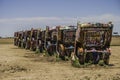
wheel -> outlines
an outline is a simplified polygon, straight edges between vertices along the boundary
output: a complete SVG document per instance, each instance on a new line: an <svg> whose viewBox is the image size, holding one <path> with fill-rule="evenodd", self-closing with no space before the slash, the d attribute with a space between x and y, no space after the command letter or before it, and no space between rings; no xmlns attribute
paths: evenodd
<svg viewBox="0 0 120 80"><path fill-rule="evenodd" d="M19 47L21 47L21 41L19 41L18 44Z"/></svg>
<svg viewBox="0 0 120 80"><path fill-rule="evenodd" d="M98 63L100 59L99 53L95 52L91 53L93 54L93 64L98 64Z"/></svg>
<svg viewBox="0 0 120 80"><path fill-rule="evenodd" d="M26 44L26 49L30 49L30 45L31 45L30 41L27 41Z"/></svg>
<svg viewBox="0 0 120 80"><path fill-rule="evenodd" d="M39 47L39 51L42 53L43 52L43 48L41 44Z"/></svg>
<svg viewBox="0 0 120 80"><path fill-rule="evenodd" d="M34 51L33 50L33 41L30 42L31 46L30 44L30 50Z"/></svg>
<svg viewBox="0 0 120 80"><path fill-rule="evenodd" d="M35 40L33 43L33 51L35 51L37 47L37 42Z"/></svg>
<svg viewBox="0 0 120 80"><path fill-rule="evenodd" d="M82 64L84 64L84 56L83 49L82 48L78 48L77 51L77 55L79 59L79 63Z"/></svg>
<svg viewBox="0 0 120 80"><path fill-rule="evenodd" d="M23 48L25 48L26 44L25 43L27 42L23 42Z"/></svg>
<svg viewBox="0 0 120 80"><path fill-rule="evenodd" d="M52 46L50 44L47 49L49 55L52 56L53 54Z"/></svg>
<svg viewBox="0 0 120 80"><path fill-rule="evenodd" d="M63 59L64 61L65 59L65 49L63 45L61 43L58 47L59 57Z"/></svg>
<svg viewBox="0 0 120 80"><path fill-rule="evenodd" d="M38 40L38 44L40 53L44 52L43 51L43 47L42 42L41 40Z"/></svg>
<svg viewBox="0 0 120 80"><path fill-rule="evenodd" d="M104 56L104 64L108 65L109 63L109 57L110 59L109 55L110 57L109 53L106 53Z"/></svg>
<svg viewBox="0 0 120 80"><path fill-rule="evenodd" d="M92 56L91 53L86 53L85 58L85 62L88 63L92 60Z"/></svg>

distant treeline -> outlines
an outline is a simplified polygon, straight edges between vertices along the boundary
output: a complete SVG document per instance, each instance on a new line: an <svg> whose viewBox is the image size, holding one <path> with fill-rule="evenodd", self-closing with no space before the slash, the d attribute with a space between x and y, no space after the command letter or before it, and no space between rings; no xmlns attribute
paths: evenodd
<svg viewBox="0 0 120 80"><path fill-rule="evenodd" d="M114 37L120 37L120 35L111 35Z"/></svg>

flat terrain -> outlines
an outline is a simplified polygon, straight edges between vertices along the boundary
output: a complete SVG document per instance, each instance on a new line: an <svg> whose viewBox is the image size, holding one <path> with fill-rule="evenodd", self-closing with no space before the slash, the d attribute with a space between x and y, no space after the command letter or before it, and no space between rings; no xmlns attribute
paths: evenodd
<svg viewBox="0 0 120 80"><path fill-rule="evenodd" d="M119 45L120 47L120 37L114 37L116 36L112 37L111 44L112 45L116 45L114 46Z"/></svg>
<svg viewBox="0 0 120 80"><path fill-rule="evenodd" d="M14 42L13 38L0 38L0 44L13 44L13 40Z"/></svg>
<svg viewBox="0 0 120 80"><path fill-rule="evenodd" d="M71 65L70 61L56 61L54 56L52 57L47 56L43 56L41 52L41 54L34 54L36 53L28 50L22 49L21 49L17 47L12 44L0 44L0 80L120 80L120 46L111 46L112 52L112 54L110 60L110 65L108 66L97 66L93 65L89 67L81 68L76 68L72 66Z"/></svg>

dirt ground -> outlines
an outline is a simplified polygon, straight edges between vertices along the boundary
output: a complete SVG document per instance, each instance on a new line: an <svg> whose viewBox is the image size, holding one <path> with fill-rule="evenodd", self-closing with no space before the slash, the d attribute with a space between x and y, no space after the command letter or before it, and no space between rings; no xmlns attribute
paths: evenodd
<svg viewBox="0 0 120 80"><path fill-rule="evenodd" d="M70 61L55 61L54 57L48 57L44 56L41 54L36 54L33 52L28 50L22 49L21 49L17 47L12 44L0 44L0 80L120 80L120 46L112 46L112 54L110 60L110 65L105 67L102 67L93 65L90 67L80 68L76 68L72 66L71 67Z"/></svg>

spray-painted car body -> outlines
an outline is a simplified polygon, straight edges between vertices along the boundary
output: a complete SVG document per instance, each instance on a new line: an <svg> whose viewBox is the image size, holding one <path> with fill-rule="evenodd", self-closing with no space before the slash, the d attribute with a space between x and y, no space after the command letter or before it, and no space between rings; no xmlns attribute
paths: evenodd
<svg viewBox="0 0 120 80"><path fill-rule="evenodd" d="M18 32L14 32L14 45L17 46L18 46Z"/></svg>
<svg viewBox="0 0 120 80"><path fill-rule="evenodd" d="M75 35L76 31L76 27L74 26L70 26L64 27L58 26L57 29L57 53L59 54L59 58L60 57L63 59L65 59L65 55L66 56L70 57L71 53L71 51L72 53L74 49Z"/></svg>
<svg viewBox="0 0 120 80"><path fill-rule="evenodd" d="M26 47L24 48L29 49L30 49L31 43L30 41L31 37L31 30L26 30L25 33L25 35Z"/></svg>
<svg viewBox="0 0 120 80"><path fill-rule="evenodd" d="M103 60L105 64L109 64L109 57L111 53L110 50L110 44L112 35L113 25L111 22L106 24L99 23L93 24L89 23L81 24L78 23L77 25L76 38L75 43L75 47L74 51L75 55L79 58L79 62L82 64L86 63L85 62L89 63L88 62L92 61L92 63L96 64L101 60Z"/></svg>
<svg viewBox="0 0 120 80"><path fill-rule="evenodd" d="M45 49L47 50L49 55L53 55L56 51L56 46L57 36L57 32L56 28L51 28L50 30L50 27L46 26L45 36L45 40L44 45Z"/></svg>
<svg viewBox="0 0 120 80"><path fill-rule="evenodd" d="M35 51L37 47L37 41L38 29L33 29L32 27L31 31L30 44L31 44L30 47L31 50Z"/></svg>

